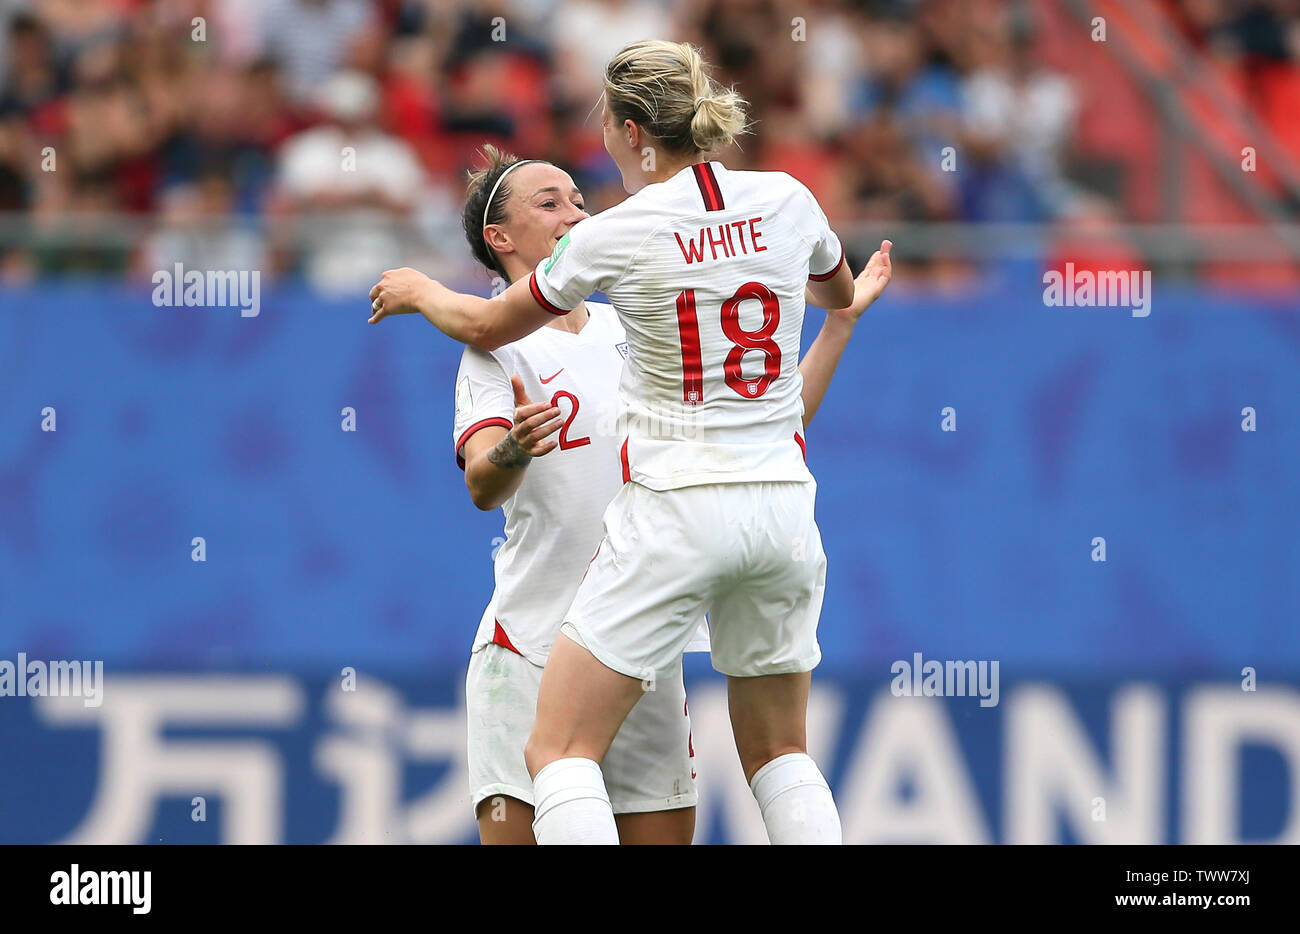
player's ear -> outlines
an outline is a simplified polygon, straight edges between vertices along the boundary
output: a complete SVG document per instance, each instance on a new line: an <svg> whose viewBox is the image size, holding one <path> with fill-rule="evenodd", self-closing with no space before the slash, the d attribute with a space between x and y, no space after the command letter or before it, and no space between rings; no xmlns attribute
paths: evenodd
<svg viewBox="0 0 1300 934"><path fill-rule="evenodd" d="M501 225L494 224L487 227L484 233L485 242L492 251L498 254L511 252L515 251L511 238Z"/></svg>

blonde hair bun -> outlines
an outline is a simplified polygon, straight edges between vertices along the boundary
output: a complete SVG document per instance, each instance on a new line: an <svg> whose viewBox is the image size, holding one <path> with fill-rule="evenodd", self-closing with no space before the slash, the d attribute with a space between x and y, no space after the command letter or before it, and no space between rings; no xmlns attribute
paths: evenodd
<svg viewBox="0 0 1300 934"><path fill-rule="evenodd" d="M627 46L613 57L607 66L604 84L607 107L621 121L630 118L669 149L679 152L707 152L726 146L747 129L746 101L732 88L724 88L712 78L700 50L691 45L660 40L644 40Z"/></svg>

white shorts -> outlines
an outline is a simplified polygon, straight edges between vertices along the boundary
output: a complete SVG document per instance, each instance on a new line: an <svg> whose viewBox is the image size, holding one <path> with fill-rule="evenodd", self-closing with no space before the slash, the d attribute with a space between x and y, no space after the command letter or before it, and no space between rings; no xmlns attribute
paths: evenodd
<svg viewBox="0 0 1300 934"><path fill-rule="evenodd" d="M468 724L468 765L472 807L495 795L505 795L533 805L533 784L525 764L524 748L533 726L543 669L501 645L490 642L472 654L466 681ZM660 680L640 699L623 724L603 762L602 770L614 813L639 813L693 807L697 801L693 752L683 679L679 664L676 677Z"/></svg>
<svg viewBox="0 0 1300 934"><path fill-rule="evenodd" d="M744 677L811 671L822 658L816 634L824 593L826 558L814 517L815 481L711 484L657 492L634 482L625 483L603 514L605 535L565 617L592 653L609 668L638 679L660 678L680 669L680 659L703 613L708 612L713 668L726 675Z"/></svg>

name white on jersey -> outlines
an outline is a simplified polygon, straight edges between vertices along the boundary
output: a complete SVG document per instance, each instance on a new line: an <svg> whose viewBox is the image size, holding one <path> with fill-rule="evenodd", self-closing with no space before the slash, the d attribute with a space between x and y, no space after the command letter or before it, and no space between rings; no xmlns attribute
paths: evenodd
<svg viewBox="0 0 1300 934"><path fill-rule="evenodd" d="M843 250L811 193L798 181L780 172L730 172L717 162L687 167L667 181L647 186L623 203L574 227L533 273L534 294L556 308L567 308L598 289L608 295L627 332L629 354L620 385L629 432L621 453L627 477L652 489L663 490L705 483L808 480L802 453L802 384L798 366L806 282L831 276L843 260Z"/></svg>

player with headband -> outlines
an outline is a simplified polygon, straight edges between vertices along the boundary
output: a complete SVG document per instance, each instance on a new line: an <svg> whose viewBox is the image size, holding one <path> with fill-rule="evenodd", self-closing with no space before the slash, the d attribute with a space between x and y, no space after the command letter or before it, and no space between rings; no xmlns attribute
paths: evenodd
<svg viewBox="0 0 1300 934"><path fill-rule="evenodd" d="M529 337L490 353L467 347L458 374L454 434L472 500L481 508L504 508L507 536L495 559L496 588L476 634L467 682L471 798L484 843L532 843L532 788L522 752L533 721L541 667L601 533L601 514L622 483L618 454L617 392L627 338L611 307L588 300ZM689 843L693 835L695 794L689 717L679 676L657 683L625 721L603 763L621 841L629 843ZM516 159L487 146L487 167L471 174L462 224L474 257L506 281L526 277L571 227L586 217L583 198L569 175L546 161ZM805 423L815 414L862 307L832 311L803 364ZM708 650L707 629L690 648Z"/></svg>
<svg viewBox="0 0 1300 934"><path fill-rule="evenodd" d="M889 241L884 241L856 283L822 211L804 185L781 172L733 172L706 157L745 128L743 101L711 80L697 49L678 43L647 41L626 47L607 65L602 119L606 144L632 197L561 235L547 259L492 300L455 292L410 270L390 271L372 291L372 322L392 313L418 312L455 339L491 352L567 316L595 290L606 293L626 330L629 354L619 387L629 422L618 449L623 483L603 517L604 534L549 653L526 757L532 781L538 842L611 843L619 839L602 766L624 719L647 697L642 685L673 676L704 612L709 612L712 664L728 677L732 724L740 759L773 843L839 843L841 827L828 785L806 750L805 723L811 669L821 660L816 635L826 564L813 514L815 484L804 463L803 383L797 358L806 296L825 307L868 306L890 281Z"/></svg>

